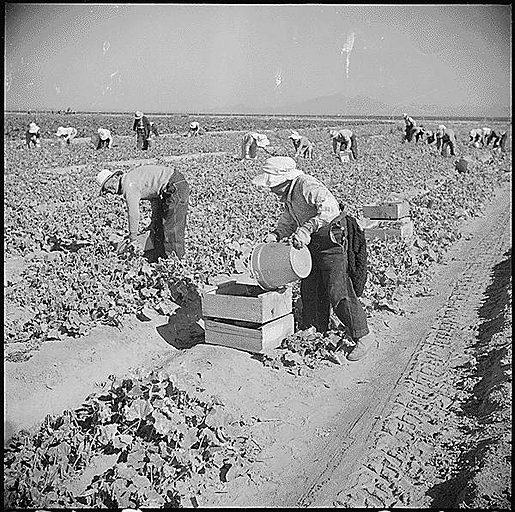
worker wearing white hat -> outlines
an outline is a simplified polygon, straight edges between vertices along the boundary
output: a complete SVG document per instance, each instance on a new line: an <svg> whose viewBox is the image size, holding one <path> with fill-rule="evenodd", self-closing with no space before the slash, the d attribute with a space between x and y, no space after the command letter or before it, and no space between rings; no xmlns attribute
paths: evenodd
<svg viewBox="0 0 515 512"><path fill-rule="evenodd" d="M292 140L295 151L295 157L302 156L305 158L312 159L313 145L307 137L301 135L296 131L292 131L292 134L288 137Z"/></svg>
<svg viewBox="0 0 515 512"><path fill-rule="evenodd" d="M30 122L27 129L26 134L26 144L28 148L35 147L40 147L40 129L35 122Z"/></svg>
<svg viewBox="0 0 515 512"><path fill-rule="evenodd" d="M119 253L132 245L134 248L138 233L140 215L139 204L141 200L147 200L151 202L152 216L149 239L153 247L152 253L147 255L153 262L160 258L168 258L174 254L181 259L185 253L184 239L190 187L181 173L173 168L160 165L142 165L133 168L127 172L104 169L99 172L96 179L100 187L100 195L108 194L123 195L127 206L129 230L129 235L123 244L119 248Z"/></svg>
<svg viewBox="0 0 515 512"><path fill-rule="evenodd" d="M264 241L269 242L288 240L296 250L307 245L312 258L312 270L308 277L301 281L302 315L302 329L313 325L319 332L326 332L329 327L330 305L336 315L345 326L356 344L348 356L349 360L357 360L362 358L372 346L373 337L369 330L365 313L357 297L348 272L347 250L342 229L338 224L341 214L338 201L322 182L298 169L295 160L289 157L271 157L266 160L262 173L255 177L252 181L255 185L268 188L284 202L285 207L273 232L268 234Z"/></svg>
<svg viewBox="0 0 515 512"><path fill-rule="evenodd" d="M61 143L64 144L70 145L72 140L76 137L77 133L78 133L76 128L72 127L64 127L60 126L55 135L61 139Z"/></svg>
<svg viewBox="0 0 515 512"><path fill-rule="evenodd" d="M447 156L448 150L451 156L456 156L455 150L456 148L456 137L454 131L442 124L438 126L436 134L436 144L437 150L441 151L441 156Z"/></svg>
<svg viewBox="0 0 515 512"><path fill-rule="evenodd" d="M484 139L483 136L483 129L481 128L474 128L476 129L471 129L469 133L469 143L473 144L476 147L480 147L480 144L482 144Z"/></svg>
<svg viewBox="0 0 515 512"><path fill-rule="evenodd" d="M257 149L260 148L264 149L267 153L266 148L270 143L266 135L255 132L249 132L244 135L242 142L242 159L255 159L257 154Z"/></svg>
<svg viewBox="0 0 515 512"><path fill-rule="evenodd" d="M404 142L406 141L411 142L412 138L412 133L413 129L416 125L416 124L413 118L406 113L403 113L402 115L405 123L405 135L403 139L403 143Z"/></svg>
<svg viewBox="0 0 515 512"><path fill-rule="evenodd" d="M190 137L194 137L198 135L199 135L200 127L199 123L195 121L194 121L190 123L189 130L187 136Z"/></svg>
<svg viewBox="0 0 515 512"><path fill-rule="evenodd" d="M332 140L333 153L340 159L342 149L347 152L350 151L355 161L358 157L357 142L355 134L349 129L343 129L341 130L330 130L330 136Z"/></svg>
<svg viewBox="0 0 515 512"><path fill-rule="evenodd" d="M111 134L110 130L102 128L98 128L97 133L97 140L96 149L107 148L111 148L113 143L113 138Z"/></svg>
<svg viewBox="0 0 515 512"><path fill-rule="evenodd" d="M148 150L149 146L148 140L150 136L151 131L151 127L150 122L148 118L144 113L140 111L136 111L134 116L133 131L135 131L137 136L137 149Z"/></svg>

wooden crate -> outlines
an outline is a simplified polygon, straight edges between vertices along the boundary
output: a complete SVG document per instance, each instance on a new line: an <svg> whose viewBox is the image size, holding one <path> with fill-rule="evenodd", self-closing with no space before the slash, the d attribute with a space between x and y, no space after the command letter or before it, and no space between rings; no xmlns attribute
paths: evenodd
<svg viewBox="0 0 515 512"><path fill-rule="evenodd" d="M284 338L294 333L294 319L291 313L257 327L246 327L229 323L229 321L223 322L208 318L205 319L205 343L220 345L254 353L278 347Z"/></svg>
<svg viewBox="0 0 515 512"><path fill-rule="evenodd" d="M410 210L409 204L406 200L402 202L387 202L379 204L364 205L362 209L364 216L370 219L375 219L398 220L409 216Z"/></svg>
<svg viewBox="0 0 515 512"><path fill-rule="evenodd" d="M288 287L282 290L265 291L257 285L247 284L233 280L219 284L215 287L205 290L202 296L202 313L204 317L237 320L260 324L264 324L292 312L292 288Z"/></svg>
<svg viewBox="0 0 515 512"><path fill-rule="evenodd" d="M364 229L366 239L371 239L378 238L383 240L392 237L411 239L414 233L412 218L404 218L399 220L385 221L381 221L378 226Z"/></svg>

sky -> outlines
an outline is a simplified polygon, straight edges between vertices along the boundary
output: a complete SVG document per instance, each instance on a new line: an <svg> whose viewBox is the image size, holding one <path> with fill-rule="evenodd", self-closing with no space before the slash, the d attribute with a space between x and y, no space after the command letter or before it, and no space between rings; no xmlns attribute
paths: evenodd
<svg viewBox="0 0 515 512"><path fill-rule="evenodd" d="M441 106L469 104L502 105L511 113L511 5L351 4L72 4L7 4L5 8L5 72L4 93L6 110L71 109L83 111L203 112L229 110L236 106L252 109L299 103L313 98L341 94L348 97L366 96L393 106L408 102Z"/></svg>

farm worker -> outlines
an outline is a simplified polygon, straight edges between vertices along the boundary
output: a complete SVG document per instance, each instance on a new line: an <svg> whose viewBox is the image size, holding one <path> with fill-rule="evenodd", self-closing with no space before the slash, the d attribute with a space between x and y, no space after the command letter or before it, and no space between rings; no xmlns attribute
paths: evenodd
<svg viewBox="0 0 515 512"><path fill-rule="evenodd" d="M111 148L113 143L113 138L111 134L110 130L102 128L98 128L97 133L97 141L96 148L97 150L103 148Z"/></svg>
<svg viewBox="0 0 515 512"><path fill-rule="evenodd" d="M405 136L402 142L406 141L411 142L412 138L412 131L416 124L413 118L407 115L409 114L403 112L402 116L405 123Z"/></svg>
<svg viewBox="0 0 515 512"><path fill-rule="evenodd" d="M470 130L469 137L469 143L473 144L475 147L479 147L480 143L483 143L484 140L483 135L483 131L481 128L477 129L478 128Z"/></svg>
<svg viewBox="0 0 515 512"><path fill-rule="evenodd" d="M257 149L262 147L266 152L266 148L270 143L266 135L255 132L250 132L245 134L242 140L242 159L256 159Z"/></svg>
<svg viewBox="0 0 515 512"><path fill-rule="evenodd" d="M148 145L148 140L151 130L149 119L140 111L136 111L135 114L133 128L137 135L137 149L147 150L149 146Z"/></svg>
<svg viewBox="0 0 515 512"><path fill-rule="evenodd" d="M150 132L147 141L148 147L150 148L152 142L155 138L159 136L159 133L157 127L156 127L154 122L151 121L150 124Z"/></svg>
<svg viewBox="0 0 515 512"><path fill-rule="evenodd" d="M182 258L185 252L184 239L190 187L182 174L173 168L160 165L142 165L133 168L127 172L104 169L95 177L100 187L100 194L110 193L123 196L126 202L128 214L129 234L127 238L119 249L119 253L132 244L134 248L137 237L140 215L139 204L142 199L150 201L152 212L152 218L150 226L150 241L153 245L155 260L159 257L167 258L175 253L178 258Z"/></svg>
<svg viewBox="0 0 515 512"><path fill-rule="evenodd" d="M194 121L195 122L191 122L187 136L189 137L193 137L199 135L200 127L198 122Z"/></svg>
<svg viewBox="0 0 515 512"><path fill-rule="evenodd" d="M447 156L447 149L449 148L451 156L455 156L456 138L453 130L448 128L444 124L439 125L436 136L437 138L437 149L441 151L441 156Z"/></svg>
<svg viewBox="0 0 515 512"><path fill-rule="evenodd" d="M302 315L303 327L313 326L322 333L329 329L330 305L340 320L345 326L356 345L347 357L354 361L362 358L372 346L373 336L369 330L365 313L355 293L348 271L348 264L344 233L337 223L340 215L339 205L335 197L320 181L296 168L295 160L289 157L274 156L266 160L262 174L257 175L252 181L255 185L268 188L284 202L285 208L278 221L275 231L267 235L266 242L288 240L296 250L307 246L312 258L312 269L310 275L301 281Z"/></svg>
<svg viewBox="0 0 515 512"><path fill-rule="evenodd" d="M431 130L424 130L424 132L425 140L426 144L431 145L435 143L436 141L436 132L435 132Z"/></svg>
<svg viewBox="0 0 515 512"><path fill-rule="evenodd" d="M354 160L357 160L358 157L356 137L351 130L347 129L343 129L341 130L330 130L330 136L332 139L333 153L338 157L340 157L341 148L345 151L351 151Z"/></svg>
<svg viewBox="0 0 515 512"><path fill-rule="evenodd" d="M28 126L26 133L26 144L28 148L35 147L40 147L40 129L35 122L30 122Z"/></svg>
<svg viewBox="0 0 515 512"><path fill-rule="evenodd" d="M293 144L295 151L296 149L295 157L302 156L305 158L311 159L312 157L313 145L306 136L301 136L297 131L293 131L289 138L292 139Z"/></svg>
<svg viewBox="0 0 515 512"><path fill-rule="evenodd" d="M411 132L411 141L414 137L417 144L423 137L424 133L424 128L421 124L421 126L414 126Z"/></svg>
<svg viewBox="0 0 515 512"><path fill-rule="evenodd" d="M63 145L66 144L71 144L71 140L76 137L77 133L78 133L76 128L72 127L65 127L59 126L57 132L56 131L56 136L60 138Z"/></svg>
<svg viewBox="0 0 515 512"><path fill-rule="evenodd" d="M487 144L487 140L490 135L492 131L492 129L488 127L484 127L482 128L483 138L482 142L485 147Z"/></svg>
<svg viewBox="0 0 515 512"><path fill-rule="evenodd" d="M492 130L487 139L487 146L492 142L492 148L496 150L498 148L505 152L505 147L507 135L507 131ZM500 145L502 140L502 146Z"/></svg>

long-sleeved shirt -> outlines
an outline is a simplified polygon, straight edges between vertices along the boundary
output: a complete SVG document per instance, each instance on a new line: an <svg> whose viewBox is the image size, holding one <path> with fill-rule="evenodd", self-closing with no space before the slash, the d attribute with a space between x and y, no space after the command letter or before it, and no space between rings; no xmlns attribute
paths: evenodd
<svg viewBox="0 0 515 512"><path fill-rule="evenodd" d="M288 191L281 200L285 203L285 208L278 221L275 231L280 239L290 236L293 233L300 227L306 228L310 235L318 231L318 230L327 225L340 214L340 210L338 202L326 186L314 177L306 174L302 174L293 180Z"/></svg>
<svg viewBox="0 0 515 512"><path fill-rule="evenodd" d="M162 194L165 190L171 177L175 171L174 169L166 166L158 165L143 165L134 168L122 176L121 181L121 193L124 197L127 205L130 240L135 240L138 234L138 230L140 215L139 204L140 200L150 200L153 213L159 208L159 202Z"/></svg>
<svg viewBox="0 0 515 512"><path fill-rule="evenodd" d="M63 138L66 142L72 139L76 136L78 132L76 128L72 127L66 127L58 131L59 135L58 136Z"/></svg>
<svg viewBox="0 0 515 512"><path fill-rule="evenodd" d="M306 151L311 150L312 152L313 146L313 145L309 139L302 135L300 139L292 139L293 144L296 151L296 155L301 155Z"/></svg>
<svg viewBox="0 0 515 512"><path fill-rule="evenodd" d="M332 138L333 151L336 155L342 147L345 150L350 149L352 142L351 138L353 137L353 132L348 129L343 129L338 131L336 135Z"/></svg>
<svg viewBox="0 0 515 512"><path fill-rule="evenodd" d="M405 116L407 117L404 117L404 120L406 127L414 127L416 124L413 118L409 116Z"/></svg>

